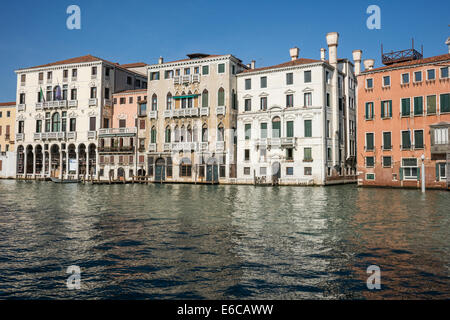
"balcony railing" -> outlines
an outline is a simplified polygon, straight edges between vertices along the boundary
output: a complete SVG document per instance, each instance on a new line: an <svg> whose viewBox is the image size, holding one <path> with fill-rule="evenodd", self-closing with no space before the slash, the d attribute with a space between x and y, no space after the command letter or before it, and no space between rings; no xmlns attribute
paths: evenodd
<svg viewBox="0 0 450 320"><path fill-rule="evenodd" d="M296 139L293 137L283 137L285 138L281 138L281 145L286 146L292 147L295 146Z"/></svg>
<svg viewBox="0 0 450 320"><path fill-rule="evenodd" d="M172 149L172 144L170 143L164 143L164 151L171 151Z"/></svg>
<svg viewBox="0 0 450 320"><path fill-rule="evenodd" d="M226 111L226 107L224 106L220 106L216 107L216 114L219 115L225 115Z"/></svg>
<svg viewBox="0 0 450 320"><path fill-rule="evenodd" d="M201 78L200 75L201 74L194 74L192 75L188 75L176 76L173 78L174 84L182 84L195 83L199 83Z"/></svg>
<svg viewBox="0 0 450 320"><path fill-rule="evenodd" d="M199 145L199 150L202 151L207 151L209 146L209 142L200 142Z"/></svg>
<svg viewBox="0 0 450 320"><path fill-rule="evenodd" d="M96 139L97 135L97 132L95 131L88 131L87 135L88 139Z"/></svg>
<svg viewBox="0 0 450 320"><path fill-rule="evenodd" d="M26 105L24 104L20 104L18 106L17 104L17 109L20 113L20 111L25 111L26 107Z"/></svg>
<svg viewBox="0 0 450 320"><path fill-rule="evenodd" d="M131 134L136 134L137 132L137 128L135 127L131 127L133 128L113 128L101 129L99 130L99 134L100 136L105 135L112 135Z"/></svg>
<svg viewBox="0 0 450 320"><path fill-rule="evenodd" d="M216 144L216 151L224 151L225 149L225 142L223 141L217 141Z"/></svg>
<svg viewBox="0 0 450 320"><path fill-rule="evenodd" d="M104 105L107 106L112 106L112 100L110 99L104 99Z"/></svg>
<svg viewBox="0 0 450 320"><path fill-rule="evenodd" d="M201 108L200 109L200 115L203 116L209 116L209 108L207 107L203 107Z"/></svg>
<svg viewBox="0 0 450 320"><path fill-rule="evenodd" d="M267 144L273 147L280 147L281 145L281 138L268 138L267 140Z"/></svg>
<svg viewBox="0 0 450 320"><path fill-rule="evenodd" d="M76 139L76 132L67 132L67 139Z"/></svg>
<svg viewBox="0 0 450 320"><path fill-rule="evenodd" d="M148 151L151 152L156 152L157 148L157 147L156 143L151 143L150 145L149 143Z"/></svg>
<svg viewBox="0 0 450 320"><path fill-rule="evenodd" d="M35 141L36 140L41 140L42 134L40 133L34 133L33 137Z"/></svg>
<svg viewBox="0 0 450 320"><path fill-rule="evenodd" d="M193 74L192 77L192 82L195 83L199 83L200 81L200 74Z"/></svg>
<svg viewBox="0 0 450 320"><path fill-rule="evenodd" d="M156 111L149 111L148 114L149 114L149 118L152 119L157 119L157 116L158 112Z"/></svg>
<svg viewBox="0 0 450 320"><path fill-rule="evenodd" d="M97 101L99 101L95 98L91 98L90 100L89 98L89 106L97 106Z"/></svg>
<svg viewBox="0 0 450 320"><path fill-rule="evenodd" d="M17 133L15 138L17 138L14 140L19 141L24 141L24 134L22 133Z"/></svg>
<svg viewBox="0 0 450 320"><path fill-rule="evenodd" d="M78 101L76 100L69 100L68 103L69 108L76 107L77 107L78 103Z"/></svg>
<svg viewBox="0 0 450 320"><path fill-rule="evenodd" d="M43 103L41 102L39 102L35 104L35 110L42 110L43 108Z"/></svg>
<svg viewBox="0 0 450 320"><path fill-rule="evenodd" d="M164 113L164 117L167 118L172 118L173 114L172 110L165 110Z"/></svg>
<svg viewBox="0 0 450 320"><path fill-rule="evenodd" d="M103 152L112 153L117 152L121 153L125 152L127 153L134 152L134 146L105 146L101 147L101 146L98 148L99 152Z"/></svg>

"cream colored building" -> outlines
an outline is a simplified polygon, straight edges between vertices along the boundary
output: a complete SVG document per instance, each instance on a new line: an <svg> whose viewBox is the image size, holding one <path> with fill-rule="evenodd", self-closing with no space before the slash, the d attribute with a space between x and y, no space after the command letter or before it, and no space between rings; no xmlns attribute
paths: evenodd
<svg viewBox="0 0 450 320"><path fill-rule="evenodd" d="M99 161L98 146L98 131L103 128L110 128L112 124L112 94L118 91L140 88L146 88L147 81L146 77L119 65L90 55L84 56L33 67L25 68L17 70L17 110L15 135L17 148L17 174L18 178L25 177L46 178L51 177L64 178L85 176L98 177L98 165Z"/></svg>
<svg viewBox="0 0 450 320"><path fill-rule="evenodd" d="M0 103L0 152L10 152L14 151L14 147L15 143L14 140L16 108L16 102L8 102L6 103Z"/></svg>
<svg viewBox="0 0 450 320"><path fill-rule="evenodd" d="M146 137L141 139L145 145L139 154L141 172L148 176L154 181L204 183L228 182L235 177L235 166L236 148L234 133L236 129L237 109L236 99L237 95L237 86L236 75L247 68L241 61L232 55L191 54L186 59L164 63L161 57L159 63L148 67L148 93L146 109L147 121L145 130L138 130L146 133Z"/></svg>

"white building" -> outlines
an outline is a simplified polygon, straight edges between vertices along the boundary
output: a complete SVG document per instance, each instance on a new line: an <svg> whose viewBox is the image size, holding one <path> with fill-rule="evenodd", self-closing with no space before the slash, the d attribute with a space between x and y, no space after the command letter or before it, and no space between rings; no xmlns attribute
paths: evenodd
<svg viewBox="0 0 450 320"><path fill-rule="evenodd" d="M16 172L16 153L14 152L0 152L0 179L15 178Z"/></svg>
<svg viewBox="0 0 450 320"><path fill-rule="evenodd" d="M97 166L99 162L97 148L97 134L99 129L111 127L112 111L112 93L129 89L146 88L147 77L119 65L93 56L88 55L44 65L17 70L16 150L17 154L17 177L46 178L51 176L61 178L85 176L97 177Z"/></svg>
<svg viewBox="0 0 450 320"><path fill-rule="evenodd" d="M355 120L355 92L356 80L352 63L346 59L337 59L338 33L328 33L327 40L329 51L329 61L325 59L325 49L321 49L321 60L299 58L299 48L290 49L291 61L273 66L255 69L253 62L252 68L237 75L238 101L239 108L237 132L237 183L308 184L320 185L355 181Z"/></svg>

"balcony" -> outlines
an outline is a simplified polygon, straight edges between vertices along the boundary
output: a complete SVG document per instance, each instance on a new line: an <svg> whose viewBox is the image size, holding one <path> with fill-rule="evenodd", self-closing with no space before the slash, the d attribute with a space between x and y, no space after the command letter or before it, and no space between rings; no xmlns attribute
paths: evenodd
<svg viewBox="0 0 450 320"><path fill-rule="evenodd" d="M17 106L17 110L20 111L18 112L25 111L26 107L26 104L18 104Z"/></svg>
<svg viewBox="0 0 450 320"><path fill-rule="evenodd" d="M193 74L192 77L192 83L199 83L200 81L200 74Z"/></svg>
<svg viewBox="0 0 450 320"><path fill-rule="evenodd" d="M93 106L97 106L97 102L98 102L97 98L93 98L89 99L89 103L88 101L90 107Z"/></svg>
<svg viewBox="0 0 450 320"><path fill-rule="evenodd" d="M216 144L216 151L224 151L225 149L225 142L223 141L217 141Z"/></svg>
<svg viewBox="0 0 450 320"><path fill-rule="evenodd" d="M209 116L209 108L207 107L204 107L200 108L200 116Z"/></svg>
<svg viewBox="0 0 450 320"><path fill-rule="evenodd" d="M41 102L39 102L35 104L35 109L36 111L44 109L43 108L43 103Z"/></svg>
<svg viewBox="0 0 450 320"><path fill-rule="evenodd" d="M71 80L72 82L76 82L77 80L77 76L72 76Z"/></svg>
<svg viewBox="0 0 450 320"><path fill-rule="evenodd" d="M172 149L172 144L170 143L164 143L164 147L163 145L164 151L168 152L166 151L171 151Z"/></svg>
<svg viewBox="0 0 450 320"><path fill-rule="evenodd" d="M112 106L112 100L110 99L104 99L104 105L107 106Z"/></svg>
<svg viewBox="0 0 450 320"><path fill-rule="evenodd" d="M266 147L267 145L267 139L258 139L256 140L255 141L255 145L258 147Z"/></svg>
<svg viewBox="0 0 450 320"><path fill-rule="evenodd" d="M151 152L156 152L157 148L157 144L155 143L151 143L150 145L149 143L148 151Z"/></svg>
<svg viewBox="0 0 450 320"><path fill-rule="evenodd" d="M268 138L267 140L267 144L272 147L280 147L281 145L281 138Z"/></svg>
<svg viewBox="0 0 450 320"><path fill-rule="evenodd" d="M16 137L15 141L24 141L24 134L22 133L17 133L15 139Z"/></svg>
<svg viewBox="0 0 450 320"><path fill-rule="evenodd" d="M172 118L173 114L172 110L165 110L164 113L164 118Z"/></svg>
<svg viewBox="0 0 450 320"><path fill-rule="evenodd" d="M34 133L33 137L35 141L36 140L41 140L42 138L42 134L40 133Z"/></svg>
<svg viewBox="0 0 450 320"><path fill-rule="evenodd" d="M180 76L176 76L172 79L174 79L174 84L181 84L181 77Z"/></svg>
<svg viewBox="0 0 450 320"><path fill-rule="evenodd" d="M135 149L134 150L134 146L101 146L98 148L99 152L110 153L133 153Z"/></svg>
<svg viewBox="0 0 450 320"><path fill-rule="evenodd" d="M68 82L68 78L66 77L63 78L63 83L67 83Z"/></svg>
<svg viewBox="0 0 450 320"><path fill-rule="evenodd" d="M67 132L67 139L75 140L77 135L76 136L76 132Z"/></svg>
<svg viewBox="0 0 450 320"><path fill-rule="evenodd" d="M285 138L281 138L281 145L287 147L294 147L296 143L295 144L296 140L294 137L283 137Z"/></svg>
<svg viewBox="0 0 450 320"><path fill-rule="evenodd" d="M152 119L157 119L157 116L158 112L156 111L149 111L149 118Z"/></svg>
<svg viewBox="0 0 450 320"><path fill-rule="evenodd" d="M199 150L202 151L207 151L209 146L209 142L200 142L199 145Z"/></svg>
<svg viewBox="0 0 450 320"><path fill-rule="evenodd" d="M181 78L181 80L183 84L187 84L191 82L191 78L192 79L190 75L183 75Z"/></svg>
<svg viewBox="0 0 450 320"><path fill-rule="evenodd" d="M125 135L136 134L137 132L137 128L135 127L131 127L133 128L114 128L100 129L99 132L99 136L110 135Z"/></svg>
<svg viewBox="0 0 450 320"><path fill-rule="evenodd" d="M198 117L199 115L199 109L197 108L190 108L192 109L187 109L187 112L189 112L189 115L192 117Z"/></svg>
<svg viewBox="0 0 450 320"><path fill-rule="evenodd" d="M197 148L197 143L193 142L181 142L177 143L173 143L172 146L172 150L177 151L187 151L196 150Z"/></svg>
<svg viewBox="0 0 450 320"><path fill-rule="evenodd" d="M88 131L87 136L88 139L96 139L97 135L97 132L95 131Z"/></svg>
<svg viewBox="0 0 450 320"><path fill-rule="evenodd" d="M433 155L450 153L450 123L443 122L435 125L430 125L431 149L431 154Z"/></svg>
<svg viewBox="0 0 450 320"><path fill-rule="evenodd" d="M217 107L216 108L216 115L225 115L226 111L226 107L224 106L219 106Z"/></svg>
<svg viewBox="0 0 450 320"><path fill-rule="evenodd" d="M78 103L78 101L76 100L69 100L68 103L68 107L70 108L77 107Z"/></svg>

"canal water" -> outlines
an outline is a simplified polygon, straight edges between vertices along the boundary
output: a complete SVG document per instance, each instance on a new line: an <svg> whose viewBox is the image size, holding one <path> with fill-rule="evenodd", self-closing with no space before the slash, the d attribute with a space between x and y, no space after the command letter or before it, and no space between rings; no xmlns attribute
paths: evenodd
<svg viewBox="0 0 450 320"><path fill-rule="evenodd" d="M0 181L0 298L101 299L335 299L450 298L450 193L443 191L428 191L424 196L418 190L361 189L351 185L331 187L273 187L173 185L61 185L45 182L4 181ZM370 291L367 287L367 268L372 265L380 266L381 274L381 290ZM73 265L81 267L81 290L67 290L68 267Z"/></svg>

